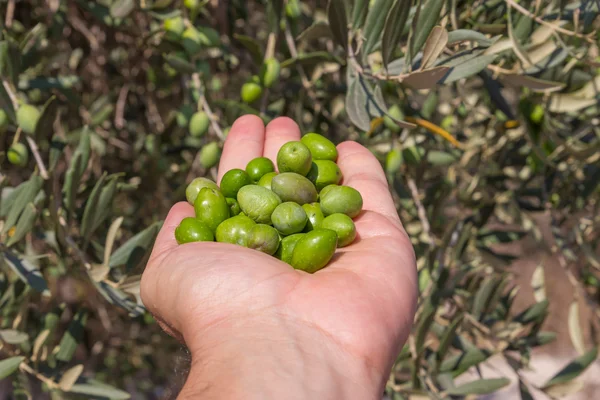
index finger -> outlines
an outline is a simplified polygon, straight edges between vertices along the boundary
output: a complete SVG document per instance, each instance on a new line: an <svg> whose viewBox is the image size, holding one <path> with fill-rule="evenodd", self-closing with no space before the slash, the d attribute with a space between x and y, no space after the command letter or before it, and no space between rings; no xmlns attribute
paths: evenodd
<svg viewBox="0 0 600 400"><path fill-rule="evenodd" d="M337 163L342 172L344 185L352 187L359 191L363 199L363 209L375 212L384 216L401 228L402 228L394 202L390 193L388 183L384 172L379 162L371 152L363 146L353 141L346 141L337 146L339 156Z"/></svg>

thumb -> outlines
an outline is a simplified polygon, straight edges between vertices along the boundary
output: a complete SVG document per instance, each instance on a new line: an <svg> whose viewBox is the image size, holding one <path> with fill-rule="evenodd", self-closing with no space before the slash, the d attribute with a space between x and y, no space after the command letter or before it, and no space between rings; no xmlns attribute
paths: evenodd
<svg viewBox="0 0 600 400"><path fill-rule="evenodd" d="M195 216L193 207L188 202L177 202L170 210L157 236L148 264L161 257L178 246L174 232L183 219L187 217L193 217Z"/></svg>

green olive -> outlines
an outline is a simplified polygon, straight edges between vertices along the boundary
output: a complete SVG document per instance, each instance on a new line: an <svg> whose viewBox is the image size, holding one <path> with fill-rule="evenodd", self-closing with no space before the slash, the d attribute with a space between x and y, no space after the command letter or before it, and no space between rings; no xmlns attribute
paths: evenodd
<svg viewBox="0 0 600 400"><path fill-rule="evenodd" d="M215 237L217 242L236 244L242 246L247 246L248 237L251 230L256 224L252 219L244 215L237 215L222 222L217 228Z"/></svg>
<svg viewBox="0 0 600 400"><path fill-rule="evenodd" d="M265 175L274 172L275 168L273 162L269 158L263 157L259 157L252 160L247 164L246 169L247 173L254 182L258 182Z"/></svg>
<svg viewBox="0 0 600 400"><path fill-rule="evenodd" d="M1 134L5 132L7 128L9 123L9 119L7 114L4 110L0 109L0 134Z"/></svg>
<svg viewBox="0 0 600 400"><path fill-rule="evenodd" d="M230 211L226 199L222 193L218 190L205 187L201 189L194 203L194 208L197 219L204 223L213 231L217 230L218 225L230 217Z"/></svg>
<svg viewBox="0 0 600 400"><path fill-rule="evenodd" d="M335 162L328 160L314 160L311 169L307 175L307 178L315 185L317 190L320 191L327 186L334 184L336 185L340 183L342 176L341 170Z"/></svg>
<svg viewBox="0 0 600 400"><path fill-rule="evenodd" d="M196 137L200 137L206 134L208 130L210 122L208 115L204 112L197 112L192 115L190 120L189 129L191 136Z"/></svg>
<svg viewBox="0 0 600 400"><path fill-rule="evenodd" d="M200 32L193 26L188 26L184 31L182 35L182 44L187 53L192 56L198 54L202 48L203 42Z"/></svg>
<svg viewBox="0 0 600 400"><path fill-rule="evenodd" d="M7 158L10 163L14 165L22 167L26 165L28 161L28 149L23 143L17 142L12 145L8 150L7 154Z"/></svg>
<svg viewBox="0 0 600 400"><path fill-rule="evenodd" d="M199 0L184 0L184 6L190 10L193 10L197 8L199 3Z"/></svg>
<svg viewBox="0 0 600 400"><path fill-rule="evenodd" d="M394 174L401 166L403 161L402 152L397 149L393 149L386 155L386 172L389 174Z"/></svg>
<svg viewBox="0 0 600 400"><path fill-rule="evenodd" d="M316 189L312 182L305 177L295 173L290 172L286 172L273 177L271 184L271 190L274 192L285 202L291 201L302 205L308 203L316 202L318 194Z"/></svg>
<svg viewBox="0 0 600 400"><path fill-rule="evenodd" d="M312 163L312 156L308 147L301 142L297 141L292 141L283 145L280 149L277 155L277 165L280 173L289 172L294 172L305 177L310 170Z"/></svg>
<svg viewBox="0 0 600 400"><path fill-rule="evenodd" d="M291 19L296 19L301 16L301 9L299 4L299 0L288 0L285 10L286 10L286 15Z"/></svg>
<svg viewBox="0 0 600 400"><path fill-rule="evenodd" d="M339 213L335 213L330 215L323 220L319 228L325 229L329 229L335 231L337 235L338 239L338 247L344 247L350 244L355 240L356 236L356 230L355 225L352 219L348 216L344 214Z"/></svg>
<svg viewBox="0 0 600 400"><path fill-rule="evenodd" d="M240 214L241 213L241 209L236 199L232 198L226 198L226 200L230 210L230 216L235 216Z"/></svg>
<svg viewBox="0 0 600 400"><path fill-rule="evenodd" d="M185 104L181 106L181 108L177 111L176 116L176 121L178 126L182 128L189 127L189 125L191 118L195 111L193 107L189 104Z"/></svg>
<svg viewBox="0 0 600 400"><path fill-rule="evenodd" d="M225 173L221 181L220 186L222 193L227 197L236 198L239 191L242 187L253 183L250 177L244 170L238 169L232 169Z"/></svg>
<svg viewBox="0 0 600 400"><path fill-rule="evenodd" d="M276 229L271 226L264 224L257 224L250 230L247 242L247 247L253 249L258 250L264 253L271 255L275 254L280 244L280 238Z"/></svg>
<svg viewBox="0 0 600 400"><path fill-rule="evenodd" d="M205 224L197 219L192 217L188 217L183 219L179 225L175 230L175 237L178 244L190 243L191 242L214 241L214 235L210 228Z"/></svg>
<svg viewBox="0 0 600 400"><path fill-rule="evenodd" d="M332 230L320 228L307 233L297 242L292 254L291 263L292 267L309 273L313 273L325 267L329 262L333 256L337 247L337 234Z"/></svg>
<svg viewBox="0 0 600 400"><path fill-rule="evenodd" d="M384 124L390 131L394 132L398 132L402 129L394 120L403 120L404 116L399 106L395 104L390 107L388 111L388 115L384 115Z"/></svg>
<svg viewBox="0 0 600 400"><path fill-rule="evenodd" d="M264 63L261 68L261 72L260 74L262 83L264 87L269 88L278 80L280 73L281 67L279 62L274 58L268 58Z"/></svg>
<svg viewBox="0 0 600 400"><path fill-rule="evenodd" d="M286 236L289 235L302 232L308 220L306 212L299 204L292 202L284 202L277 207L272 213L271 220L273 225L281 234Z"/></svg>
<svg viewBox="0 0 600 400"><path fill-rule="evenodd" d="M260 84L252 82L247 82L242 86L241 91L241 97L243 102L249 104L253 103L259 99L262 95L263 90Z"/></svg>
<svg viewBox="0 0 600 400"><path fill-rule="evenodd" d="M207 144L200 150L200 154L199 159L200 163L205 169L209 169L215 166L219 161L221 153L221 150L217 142L212 142Z"/></svg>
<svg viewBox="0 0 600 400"><path fill-rule="evenodd" d="M325 160L336 161L338 156L338 152L336 147L333 142L321 135L316 133L308 133L301 138L301 142L306 145L309 149L311 153L313 160Z"/></svg>
<svg viewBox="0 0 600 400"><path fill-rule="evenodd" d="M169 38L174 40L179 38L182 34L185 28L184 22L181 17L175 17L173 18L169 18L164 21L163 26Z"/></svg>
<svg viewBox="0 0 600 400"><path fill-rule="evenodd" d="M315 202L316 203L309 203L302 205L303 208L307 215L308 219L307 223L305 227L304 232L308 232L313 230L319 228L321 224L325 217L324 216L319 203Z"/></svg>
<svg viewBox="0 0 600 400"><path fill-rule="evenodd" d="M264 187L270 190L271 190L271 186L273 178L279 174L276 172L271 172L262 176L258 182L257 181L257 185Z"/></svg>
<svg viewBox="0 0 600 400"><path fill-rule="evenodd" d="M321 208L325 216L337 213L342 213L347 215L352 218L356 217L362 211L363 200L361 194L356 189L346 186L329 185L332 187L326 187L326 192L320 194L320 202Z"/></svg>
<svg viewBox="0 0 600 400"><path fill-rule="evenodd" d="M207 178L203 177L198 177L193 180L186 188L186 198L188 202L192 205L194 205L196 198L198 194L202 188L207 187L212 189L219 190L219 188L215 182Z"/></svg>
<svg viewBox="0 0 600 400"><path fill-rule="evenodd" d="M301 239L306 235L303 233L298 233L282 238L278 249L274 256L279 259L289 264L291 263L293 250L300 239Z"/></svg>
<svg viewBox="0 0 600 400"><path fill-rule="evenodd" d="M36 126L41 114L39 110L35 107L31 105L27 104L22 104L17 111L16 118L17 116L17 122L20 128L27 134L31 135L35 133Z"/></svg>
<svg viewBox="0 0 600 400"><path fill-rule="evenodd" d="M271 222L271 216L276 207L281 203L281 199L272 191L261 186L255 185L248 185L241 188L238 193L237 199L243 212L249 217L257 223L270 224Z"/></svg>
<svg viewBox="0 0 600 400"><path fill-rule="evenodd" d="M321 198L330 190L335 187L336 187L340 185L331 184L333 185L329 185L322 189L319 194L319 198Z"/></svg>

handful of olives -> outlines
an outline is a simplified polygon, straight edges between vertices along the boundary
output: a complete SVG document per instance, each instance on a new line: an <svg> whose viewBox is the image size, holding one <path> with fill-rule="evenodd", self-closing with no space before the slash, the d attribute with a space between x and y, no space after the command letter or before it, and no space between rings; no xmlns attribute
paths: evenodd
<svg viewBox="0 0 600 400"><path fill-rule="evenodd" d="M186 189L186 200L194 206L195 217L185 218L175 230L175 238L179 244L203 241L213 241L235 244L266 253L287 263L294 268L313 273L327 266L337 249L352 244L356 237L356 230L353 220L361 212L363 200L359 192L352 187L340 185L342 174L336 163L338 153L334 144L322 135L310 133L303 136L301 140L289 142L282 146L277 155L277 173L273 161L264 157L256 158L249 162L245 170L233 169L225 173L219 186L209 179L201 177L193 180Z"/></svg>

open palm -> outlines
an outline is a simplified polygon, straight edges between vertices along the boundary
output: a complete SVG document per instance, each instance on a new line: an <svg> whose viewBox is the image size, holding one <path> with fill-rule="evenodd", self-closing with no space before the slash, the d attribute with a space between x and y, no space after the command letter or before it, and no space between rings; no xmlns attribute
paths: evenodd
<svg viewBox="0 0 600 400"><path fill-rule="evenodd" d="M364 200L363 212L355 220L358 236L353 245L339 250L326 268L313 274L295 270L285 263L257 251L230 244L201 242L177 245L173 231L182 219L194 214L193 207L184 202L176 204L171 210L158 237L150 259L142 278L142 299L166 331L191 345L192 338L200 338L212 329L227 324L229 330L236 328L230 321L244 320L244 329L254 326L248 321L257 320L256 329L264 322L281 318L314 331L319 336L365 363L384 377L388 373L400 347L407 338L413 320L417 288L415 259L413 249L398 217L384 174L378 161L366 148L354 142L345 142L338 146L338 164L343 174L343 183L360 191ZM298 126L289 118L277 118L266 127L258 117L244 116L235 122L226 140L219 168L219 181L225 172L233 168L244 168L251 159L262 156L275 160L279 148L288 141L299 140L301 135Z"/></svg>

